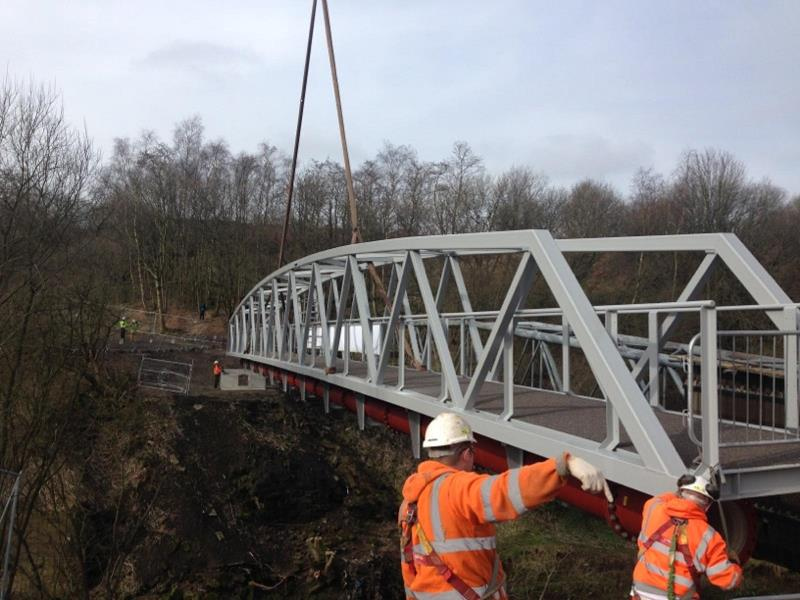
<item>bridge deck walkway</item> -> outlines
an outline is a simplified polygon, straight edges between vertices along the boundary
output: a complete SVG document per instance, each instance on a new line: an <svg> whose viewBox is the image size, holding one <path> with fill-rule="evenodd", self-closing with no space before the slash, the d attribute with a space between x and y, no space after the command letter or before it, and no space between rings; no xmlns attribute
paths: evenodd
<svg viewBox="0 0 800 600"><path fill-rule="evenodd" d="M601 399L514 385L514 419L599 442L605 437L606 427L605 401ZM727 447L720 448L721 463L726 470L782 465L800 464L800 442ZM683 460L689 466L699 454L699 450L687 435L684 415L656 408L656 415ZM441 373L434 371L418 371L407 367L405 371L405 389L436 398L441 394ZM503 409L503 383L486 380L475 404L475 409L499 415ZM758 432L751 427L749 432L745 426L720 422L720 442L740 442L758 439ZM349 376L366 379L367 365L352 359L349 364ZM387 366L384 384L392 387L397 384L397 367ZM623 427L620 428L621 448L633 450L632 444ZM339 374L343 373L344 361L338 358L335 365ZM459 377L462 391L466 391L469 380L465 377ZM316 357L315 366L324 370L322 358ZM699 433L701 426L698 418L694 428Z"/></svg>

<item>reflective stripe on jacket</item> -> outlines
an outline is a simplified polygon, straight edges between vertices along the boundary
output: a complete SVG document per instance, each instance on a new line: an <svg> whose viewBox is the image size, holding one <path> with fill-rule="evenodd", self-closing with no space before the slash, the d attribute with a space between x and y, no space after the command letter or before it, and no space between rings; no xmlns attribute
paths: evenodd
<svg viewBox="0 0 800 600"><path fill-rule="evenodd" d="M675 526L668 526L648 549L644 550L646 543L663 524L673 518L686 520L685 535L679 535L678 546L685 544L694 567L698 573L705 573L712 584L726 590L736 587L742 581L742 568L728 560L726 544L720 535L708 523L705 511L695 503L681 498L672 492L649 499L644 505L642 527L638 541L640 556L633 573L634 588L645 592L666 594L669 571L669 555L670 545ZM700 598L682 552L675 552L675 597L685 600Z"/></svg>
<svg viewBox="0 0 800 600"><path fill-rule="evenodd" d="M567 471L565 455L557 460L553 459L515 469L493 476L454 469L434 460L425 461L420 464L417 472L406 480L403 490L404 504L416 502L418 523L436 552L451 570L481 597L491 580L496 556L495 522L514 519L529 509L552 499L565 483ZM464 600L433 566L417 563L413 568L401 559L402 569L407 598L422 600ZM412 534L414 554L425 554L415 527ZM507 598L503 585L493 598ZM503 580L505 576L500 568L499 577Z"/></svg>

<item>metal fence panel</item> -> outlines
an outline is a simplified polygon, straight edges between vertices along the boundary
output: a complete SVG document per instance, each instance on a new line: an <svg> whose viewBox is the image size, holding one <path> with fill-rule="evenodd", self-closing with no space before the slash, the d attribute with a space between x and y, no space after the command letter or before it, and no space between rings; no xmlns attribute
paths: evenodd
<svg viewBox="0 0 800 600"><path fill-rule="evenodd" d="M165 390L184 394L188 394L190 386L193 366L193 362L186 363L142 357L138 377L138 386Z"/></svg>

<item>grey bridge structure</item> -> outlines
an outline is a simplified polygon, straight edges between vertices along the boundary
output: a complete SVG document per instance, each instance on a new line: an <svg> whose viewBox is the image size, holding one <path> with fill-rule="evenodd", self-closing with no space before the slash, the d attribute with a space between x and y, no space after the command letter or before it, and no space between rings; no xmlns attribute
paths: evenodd
<svg viewBox="0 0 800 600"><path fill-rule="evenodd" d="M556 240L544 229L383 240L335 248L294 261L263 279L244 297L229 321L229 355L319 384L327 411L330 388L349 390L357 398L359 425L364 428L364 399L374 398L407 411L413 453L419 457L422 422L446 409L464 414L478 435L502 443L510 466L520 464L525 453L546 457L569 451L599 466L610 480L649 495L669 490L685 471L718 478L723 499L734 500L800 492L800 436L798 432L798 307L734 234L709 234ZM676 297L663 302L593 305L570 264L584 254L627 253L643 256L661 253L698 264ZM709 295L711 273L723 274L753 299L747 304L725 305ZM387 301L375 301L374 274L383 279ZM487 289L503 273L508 272L500 289Z"/></svg>

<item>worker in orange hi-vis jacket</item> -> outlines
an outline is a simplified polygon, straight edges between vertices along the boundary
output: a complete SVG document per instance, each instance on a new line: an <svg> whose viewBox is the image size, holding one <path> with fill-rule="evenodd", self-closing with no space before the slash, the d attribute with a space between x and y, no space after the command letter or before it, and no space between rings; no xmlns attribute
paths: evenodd
<svg viewBox="0 0 800 600"><path fill-rule="evenodd" d="M707 521L707 510L718 497L718 488L703 477L692 475L684 475L679 479L677 492L664 494L650 499L644 504L642 529L638 539L639 557L634 571L631 598L639 600L691 600L700 598L698 591L701 574L705 573L711 583L718 587L728 590L737 587L742 581L742 570L735 552L728 549L725 542L719 534Z"/></svg>
<svg viewBox="0 0 800 600"><path fill-rule="evenodd" d="M218 360L215 360L212 369L214 377L214 388L216 389L220 387L220 382L221 376L224 372L224 369Z"/></svg>
<svg viewBox="0 0 800 600"><path fill-rule="evenodd" d="M473 473L475 440L469 425L460 415L449 412L439 414L428 426L423 444L431 459L420 463L417 471L406 480L403 489L403 499L398 516L401 540L402 568L406 599L503 599L508 597L505 588L505 577L496 549L494 523L519 517L529 509L548 501L564 486L569 475L575 476L582 484L583 489L595 493L604 492L611 503L612 497L603 475L586 461L568 454L492 476Z"/></svg>

